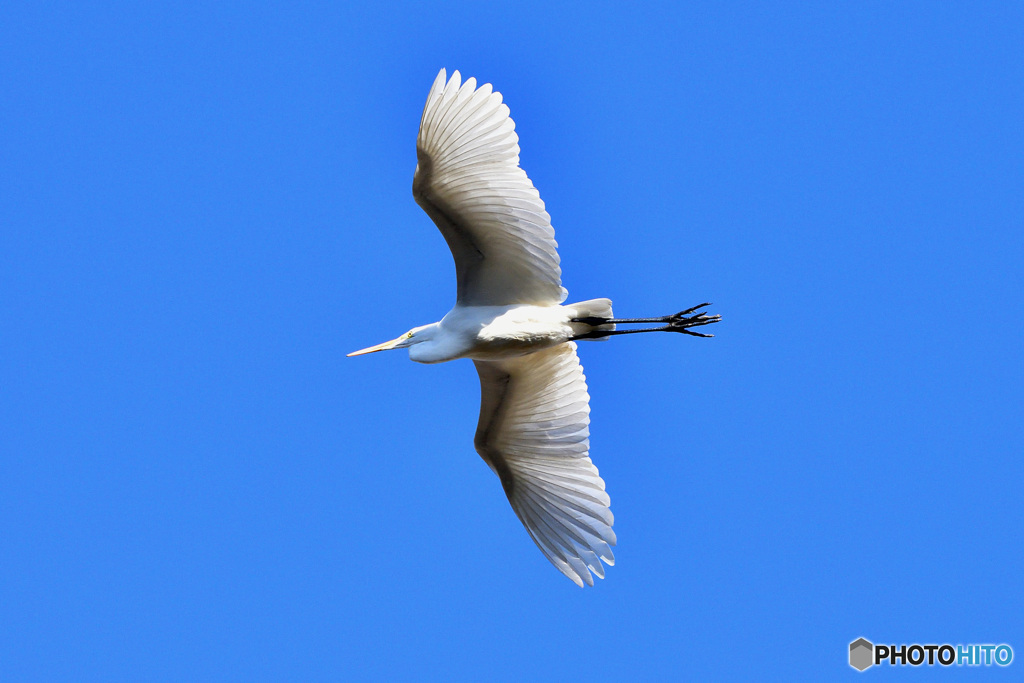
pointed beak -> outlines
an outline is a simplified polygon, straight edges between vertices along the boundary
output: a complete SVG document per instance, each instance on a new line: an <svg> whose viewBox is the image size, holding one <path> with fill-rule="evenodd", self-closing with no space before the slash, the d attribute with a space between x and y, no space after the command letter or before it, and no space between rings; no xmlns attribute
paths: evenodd
<svg viewBox="0 0 1024 683"><path fill-rule="evenodd" d="M392 340L373 346L349 353L347 357L357 356L391 349L395 348L398 344L406 339L409 336L406 334Z"/></svg>

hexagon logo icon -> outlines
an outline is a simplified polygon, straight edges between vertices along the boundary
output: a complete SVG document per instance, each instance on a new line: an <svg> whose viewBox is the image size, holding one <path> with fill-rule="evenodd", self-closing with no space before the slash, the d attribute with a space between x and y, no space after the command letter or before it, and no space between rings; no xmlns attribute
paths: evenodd
<svg viewBox="0 0 1024 683"><path fill-rule="evenodd" d="M849 665L859 671L863 671L873 665L873 644L864 638L859 638L849 644Z"/></svg>

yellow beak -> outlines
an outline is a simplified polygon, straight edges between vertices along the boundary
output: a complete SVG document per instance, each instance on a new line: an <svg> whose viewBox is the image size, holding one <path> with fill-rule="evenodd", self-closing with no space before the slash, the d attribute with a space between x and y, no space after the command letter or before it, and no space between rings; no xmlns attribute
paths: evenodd
<svg viewBox="0 0 1024 683"><path fill-rule="evenodd" d="M397 338L380 344L356 351L347 354L347 357L351 357L387 350L393 349L401 342L407 339L410 335L407 333Z"/></svg>

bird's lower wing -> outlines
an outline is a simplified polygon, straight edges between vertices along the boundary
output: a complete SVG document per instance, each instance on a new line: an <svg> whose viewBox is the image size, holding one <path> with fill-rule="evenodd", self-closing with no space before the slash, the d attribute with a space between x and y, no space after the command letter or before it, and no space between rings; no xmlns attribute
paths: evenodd
<svg viewBox="0 0 1024 683"><path fill-rule="evenodd" d="M545 556L564 574L579 585L593 585L592 573L604 578L602 562L615 564L611 547L616 543L609 497L599 473L589 457L589 398L583 372L576 353L576 345L571 342L542 351L503 361L474 361L480 376L482 391L481 413L474 444L478 452L499 477L513 509Z"/></svg>
<svg viewBox="0 0 1024 683"><path fill-rule="evenodd" d="M417 166L412 189L417 203L428 213L445 237L456 263L459 305L556 304L565 300L554 232L540 195L520 166L518 137L507 106L488 83L478 89L472 77L463 84L457 70L448 81L442 68L431 89L422 116L417 143Z"/></svg>

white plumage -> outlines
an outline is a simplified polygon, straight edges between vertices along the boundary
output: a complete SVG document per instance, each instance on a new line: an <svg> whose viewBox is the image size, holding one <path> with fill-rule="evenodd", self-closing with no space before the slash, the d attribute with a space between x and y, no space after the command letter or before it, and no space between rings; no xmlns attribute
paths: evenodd
<svg viewBox="0 0 1024 683"><path fill-rule="evenodd" d="M517 304L549 305L564 302L567 292L561 285L561 272L553 228L538 192L519 165L518 137L507 106L489 84L476 89L473 77L461 85L458 70L446 84L443 68L434 82L422 116L417 145L417 167L413 185L414 198L439 227L455 258L458 283L457 303L466 306Z"/></svg>
<svg viewBox="0 0 1024 683"><path fill-rule="evenodd" d="M455 259L458 286L456 306L439 322L414 328L398 338L348 355L409 347L411 360L428 364L467 357L473 359L481 380L481 411L475 439L476 450L498 476L514 510L545 557L577 585L593 585L592 573L604 578L603 562L613 565L616 540L606 487L589 456L589 395L573 339L603 339L616 334L650 331L690 332L688 328L715 322L718 316L687 315L699 307L661 318L614 320L609 299L595 299L565 306L558 253L550 218L538 193L519 164L518 138L507 106L489 84L477 88L473 77L463 83L457 70L449 81L442 68L430 90L420 123L413 191L415 199L439 227ZM666 327L641 330L616 330L616 322L666 322Z"/></svg>
<svg viewBox="0 0 1024 683"><path fill-rule="evenodd" d="M476 449L501 480L512 507L540 549L557 568L580 585L593 583L591 572L603 578L602 560L610 565L615 562L611 547L616 543L609 497L602 479L589 457L589 399L585 378L576 354L576 343L570 342L534 353L501 361L475 361L483 388L481 410L475 442Z"/></svg>

